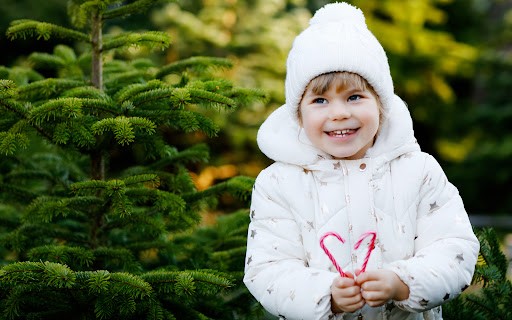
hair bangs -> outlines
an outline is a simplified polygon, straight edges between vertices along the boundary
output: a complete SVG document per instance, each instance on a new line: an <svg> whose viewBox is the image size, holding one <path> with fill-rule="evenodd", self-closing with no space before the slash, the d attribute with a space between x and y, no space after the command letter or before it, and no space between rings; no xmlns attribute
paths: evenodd
<svg viewBox="0 0 512 320"><path fill-rule="evenodd" d="M368 89L377 96L372 87L368 84L366 80L360 76L354 73L346 72L329 72L331 73L322 74L314 78L310 83L311 90L314 94L321 95L325 93L331 86L336 85L336 91L341 91L346 89L350 87L354 87L358 89L363 91Z"/></svg>

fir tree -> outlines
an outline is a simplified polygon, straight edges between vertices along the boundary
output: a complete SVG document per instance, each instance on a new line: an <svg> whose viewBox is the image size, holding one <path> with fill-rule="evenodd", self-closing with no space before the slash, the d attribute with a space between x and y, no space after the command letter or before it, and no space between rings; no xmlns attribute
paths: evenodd
<svg viewBox="0 0 512 320"><path fill-rule="evenodd" d="M88 49L79 53L68 46L58 45L52 53L34 53L28 58L33 67L0 67L0 226L0 319L231 319L235 312L226 312L234 299L221 294L234 287L242 274L219 271L234 271L228 261L245 250L242 241L243 226L224 235L232 239L213 249L220 253L209 252L206 260L201 258L206 253L191 249L181 250L182 232L194 228L200 220L200 211L213 203L220 194L229 192L245 200L250 195L253 179L238 176L202 191L196 190L189 171L190 165L208 160L208 146L198 143L181 150L171 143L173 134L199 132L212 138L218 131L217 126L201 113L201 107L229 111L239 103L265 98L263 92L235 87L232 82L215 76L213 71L232 67L232 62L224 58L192 57L162 67L148 59L122 60L117 53L134 46L166 49L170 44L171 38L164 32L125 33L116 36L104 35L102 29L106 20L122 17L145 10L159 0L137 0L129 4L116 0L71 0L68 7L75 30L29 19L14 21L6 33L10 39L33 37L44 40L54 37L85 43Z"/></svg>
<svg viewBox="0 0 512 320"><path fill-rule="evenodd" d="M509 262L501 250L499 241L496 232L492 228L475 231L481 244L479 259L472 282L477 288L482 288L473 293L463 294L443 307L443 311L444 315L447 320L484 320L491 319L508 320L512 319L512 311L509 306L512 306L512 285L509 279L507 279L507 271Z"/></svg>

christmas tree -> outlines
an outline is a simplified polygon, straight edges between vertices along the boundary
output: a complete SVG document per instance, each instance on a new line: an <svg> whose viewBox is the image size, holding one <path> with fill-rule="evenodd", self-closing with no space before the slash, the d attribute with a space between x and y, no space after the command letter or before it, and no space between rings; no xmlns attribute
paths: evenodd
<svg viewBox="0 0 512 320"><path fill-rule="evenodd" d="M479 259L472 282L472 285L479 289L471 293L463 294L443 307L443 312L446 320L480 320L495 319L508 320L512 319L512 312L510 308L512 305L512 285L509 279L507 279L507 273L509 262L501 250L497 234L492 228L475 230L481 244Z"/></svg>
<svg viewBox="0 0 512 320"><path fill-rule="evenodd" d="M105 21L127 16L147 9L159 0L137 0L127 4L118 0L71 0L68 9L74 29L31 20L13 21L6 33L10 39L33 37L44 40L55 38L82 44L77 51L67 45L57 45L52 53L32 53L29 58L29 66L0 67L0 242L0 319L232 319L235 314L234 299L247 299L247 294L232 289L240 285L243 258L235 258L244 252L247 214L242 212L227 220L225 229L184 234L198 225L201 211L214 205L219 195L227 192L246 200L250 194L254 179L239 176L200 191L194 185L190 171L197 163L209 160L207 145L180 140L187 135L215 136L219 129L200 109L232 110L237 105L266 98L261 91L235 87L231 82L216 75L217 70L231 68L233 63L225 58L191 57L162 66L146 58L125 59L122 52L134 47L166 49L172 40L163 32L124 33L116 35L103 34ZM205 252L198 244L207 240L216 240L204 246L218 252Z"/></svg>

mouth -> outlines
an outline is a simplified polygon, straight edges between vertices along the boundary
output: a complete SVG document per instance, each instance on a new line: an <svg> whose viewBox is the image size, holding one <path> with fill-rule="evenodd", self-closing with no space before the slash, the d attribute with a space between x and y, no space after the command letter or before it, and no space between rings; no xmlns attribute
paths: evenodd
<svg viewBox="0 0 512 320"><path fill-rule="evenodd" d="M353 134L359 130L359 128L355 129L346 129L342 130L326 131L325 133L333 137L345 137L350 135Z"/></svg>

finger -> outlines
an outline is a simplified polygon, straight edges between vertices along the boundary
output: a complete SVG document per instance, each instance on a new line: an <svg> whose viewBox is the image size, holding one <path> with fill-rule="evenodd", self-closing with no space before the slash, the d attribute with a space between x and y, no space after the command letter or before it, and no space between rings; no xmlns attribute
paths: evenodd
<svg viewBox="0 0 512 320"><path fill-rule="evenodd" d="M364 306L365 302L359 294L357 297L347 298L338 298L334 296L333 295L332 303L341 309L346 312L352 312L361 308Z"/></svg>
<svg viewBox="0 0 512 320"><path fill-rule="evenodd" d="M354 279L355 278L353 274L349 271L345 272L345 273L348 278Z"/></svg>
<svg viewBox="0 0 512 320"><path fill-rule="evenodd" d="M340 289L337 293L338 294L342 297L347 298L356 297L360 297L360 299L362 299L360 287L356 286L353 286L349 287Z"/></svg>
<svg viewBox="0 0 512 320"><path fill-rule="evenodd" d="M362 298L366 301L367 304L373 307L382 305L389 301L389 297L379 291L362 291L361 294Z"/></svg>
<svg viewBox="0 0 512 320"><path fill-rule="evenodd" d="M359 276L361 272L361 269L357 268L356 267L355 274L357 276Z"/></svg>
<svg viewBox="0 0 512 320"><path fill-rule="evenodd" d="M343 286L336 287L338 286L333 285L332 287L331 285L331 295L340 298L347 298L361 295L361 291L360 287L355 285L345 287Z"/></svg>
<svg viewBox="0 0 512 320"><path fill-rule="evenodd" d="M356 280L356 283L361 286L364 282L375 280L380 280L379 273L375 271L366 271L359 274Z"/></svg>
<svg viewBox="0 0 512 320"><path fill-rule="evenodd" d="M388 300L380 299L378 300L365 300L366 304L367 304L371 307L378 307L383 305L387 303Z"/></svg>
<svg viewBox="0 0 512 320"><path fill-rule="evenodd" d="M382 283L379 281L372 280L368 280L360 284L361 289L364 291L381 291L382 289ZM356 284L357 286L357 283Z"/></svg>
<svg viewBox="0 0 512 320"><path fill-rule="evenodd" d="M342 277L338 277L333 280L332 286L338 288L346 288L356 286L359 288L359 286L357 286L354 280L354 279Z"/></svg>
<svg viewBox="0 0 512 320"><path fill-rule="evenodd" d="M350 305L348 305L342 308L342 309L346 309L343 311L350 313L354 312L364 307L365 303L365 301L363 300L360 301L354 304Z"/></svg>

